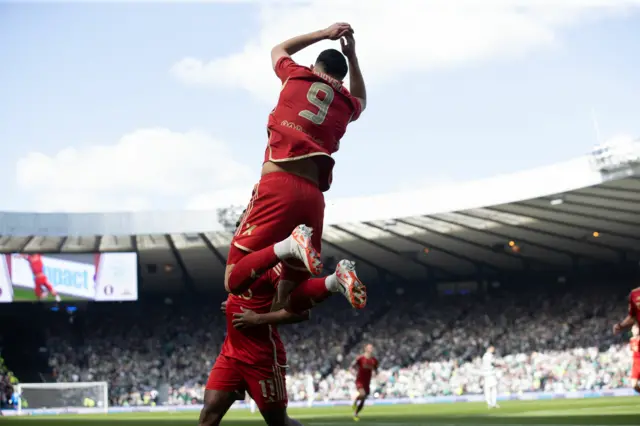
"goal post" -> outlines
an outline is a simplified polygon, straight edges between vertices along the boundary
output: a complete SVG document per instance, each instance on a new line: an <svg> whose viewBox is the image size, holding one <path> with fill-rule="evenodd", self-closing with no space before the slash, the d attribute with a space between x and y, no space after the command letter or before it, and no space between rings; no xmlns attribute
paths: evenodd
<svg viewBox="0 0 640 426"><path fill-rule="evenodd" d="M17 413L19 414L26 409L48 409L52 410L61 409L84 409L88 408L95 409L96 412L102 412L106 413L108 409L108 382L55 382L53 383L21 383L15 386L15 390L18 395L18 400Z"/></svg>

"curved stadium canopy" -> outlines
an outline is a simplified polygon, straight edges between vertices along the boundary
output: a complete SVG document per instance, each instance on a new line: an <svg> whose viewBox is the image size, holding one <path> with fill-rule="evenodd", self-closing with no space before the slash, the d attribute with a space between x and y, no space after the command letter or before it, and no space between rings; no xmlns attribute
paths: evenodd
<svg viewBox="0 0 640 426"><path fill-rule="evenodd" d="M383 275L394 279L411 280L419 279L458 280L476 276L481 269L489 277L493 272L522 270L525 266L534 270L557 270L585 263L616 263L622 261L640 261L640 141L597 147L591 155L551 166L494 178L427 190L333 201L327 204L325 229L323 235L323 255L330 264L337 259L348 258L358 261L359 274L366 278ZM177 211L171 212L97 213L0 213L0 252L47 252L138 251L143 281L178 290L186 281L204 289L222 277L231 234L219 230L217 213L210 211Z"/></svg>

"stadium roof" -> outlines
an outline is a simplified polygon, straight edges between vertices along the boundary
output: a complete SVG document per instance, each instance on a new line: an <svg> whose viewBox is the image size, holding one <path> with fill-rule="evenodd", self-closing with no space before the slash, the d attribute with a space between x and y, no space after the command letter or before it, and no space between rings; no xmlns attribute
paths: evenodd
<svg viewBox="0 0 640 426"><path fill-rule="evenodd" d="M636 140L631 143L600 146L589 156L539 169L444 188L328 202L326 214L327 223L323 235L323 255L329 265L345 257L358 261L359 273L366 278L385 276L393 279L454 281L529 268L534 271L559 270L582 264L616 264L622 261L640 261L640 143ZM144 282L178 289L187 282L197 287L209 287L213 278L222 277L231 234L218 230L217 212L185 211L176 212L97 213L76 214L0 213L0 252L47 252L138 251L140 258L141 275Z"/></svg>

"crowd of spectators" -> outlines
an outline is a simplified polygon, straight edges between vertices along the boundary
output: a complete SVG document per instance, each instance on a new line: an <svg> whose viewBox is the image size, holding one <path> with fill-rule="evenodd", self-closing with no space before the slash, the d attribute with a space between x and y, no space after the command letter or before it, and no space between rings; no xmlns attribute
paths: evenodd
<svg viewBox="0 0 640 426"><path fill-rule="evenodd" d="M0 409L9 408L14 408L16 403L16 399L14 396L14 388L18 383L18 379L13 373L5 364L4 360L1 355L2 353L2 343L0 339Z"/></svg>
<svg viewBox="0 0 640 426"><path fill-rule="evenodd" d="M428 299L409 294L388 296L372 301L366 310L358 312L347 308L341 299L332 300L315 310L309 322L279 328L287 348L290 369L287 383L290 400L307 399L309 376L314 379L317 400L351 399L355 393L354 380L350 365L365 343L372 343L381 366L379 375L373 380L374 397L418 397L480 393L482 382L481 356L489 345L497 348L501 393L613 389L626 386L631 360L624 338L611 336L610 327L624 312L624 295L604 288L564 292L558 294L497 292L491 295L442 296ZM224 338L225 320L217 308L218 300L206 303L191 300L169 303L139 304L136 310L129 304L104 304L79 314L75 321L51 322L48 335L49 362L57 381L108 381L110 388L110 403L114 405L153 404L161 384L169 384L169 404L190 404L202 401L203 386Z"/></svg>

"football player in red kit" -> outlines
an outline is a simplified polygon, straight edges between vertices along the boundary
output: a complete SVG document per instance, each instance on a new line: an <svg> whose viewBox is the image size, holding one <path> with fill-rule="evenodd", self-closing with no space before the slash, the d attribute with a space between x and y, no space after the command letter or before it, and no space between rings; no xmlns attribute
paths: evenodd
<svg viewBox="0 0 640 426"><path fill-rule="evenodd" d="M309 313L303 305L296 306L298 315L282 308L294 283L281 280L283 266L279 264L261 276L251 288L241 295L230 294L222 307L227 319L227 334L220 354L210 373L206 386L203 408L200 415L200 426L217 426L229 408L238 397L238 393L247 390L269 426L297 426L298 422L288 417L286 410L288 401L286 389L285 371L286 367L286 352L277 330L274 325L300 322L308 319ZM324 279L335 280L340 285L346 285L345 281L350 278L346 274L334 274ZM311 303L307 299L306 306L311 307Z"/></svg>
<svg viewBox="0 0 640 426"><path fill-rule="evenodd" d="M237 398L237 391L246 390L255 402L267 424L273 426L298 425L295 420L288 418L286 408L288 403L286 389L285 373L286 367L286 352L276 328L268 324L239 330L233 326L234 314L241 314L247 310L260 314L265 314L271 311L281 274L282 265L277 265L259 278L250 290L241 295L229 295L226 304L227 334L220 353L210 373L206 386L203 408L200 415L200 426L217 426L228 409ZM301 315L292 314L282 310L277 313L289 316L280 323L304 321L308 317L308 312Z"/></svg>
<svg viewBox="0 0 640 426"><path fill-rule="evenodd" d="M640 326L636 323L632 328L632 336L630 340L630 348L632 352L633 360L631 376L631 386L636 392L640 393Z"/></svg>
<svg viewBox="0 0 640 426"><path fill-rule="evenodd" d="M613 330L614 334L618 334L623 330L631 327L636 324L640 324L640 286L631 291L628 301L628 314L623 321L614 325Z"/></svg>
<svg viewBox="0 0 640 426"><path fill-rule="evenodd" d="M359 394L353 404L354 416L354 420L359 421L359 414L363 408L366 400L370 393L370 384L373 374L377 375L379 364L377 359L373 355L373 345L366 344L364 354L359 356L353 363L352 368L355 372L356 376L356 388Z"/></svg>
<svg viewBox="0 0 640 426"><path fill-rule="evenodd" d="M355 50L355 42L351 25L344 23L337 23L325 29L294 37L274 47L271 53L273 69L282 83L279 100L268 119L268 140L260 181L255 187L245 215L232 240L225 273L225 289L236 296L245 293L259 277L279 263L283 262L282 279L299 284L290 296L291 306L307 306L310 300L316 304L335 292L343 293L353 307L360 309L366 305L366 288L357 277L353 262L342 263L343 270L336 273L344 274L344 285L322 279L308 279L310 275L318 275L322 268L320 256L325 204L323 194L331 185L334 161L331 155L337 151L348 124L359 117L366 105L366 91ZM334 49L323 50L312 67L304 67L294 62L290 56L320 40L341 40L343 54ZM351 92L341 83L348 72Z"/></svg>
<svg viewBox="0 0 640 426"><path fill-rule="evenodd" d="M31 255L22 254L17 256L27 260L33 275L35 285L34 290L35 295L38 300L42 300L46 295L47 293L53 296L56 301L60 302L61 298L50 283L47 277L44 273L44 265L40 254L29 254Z"/></svg>

